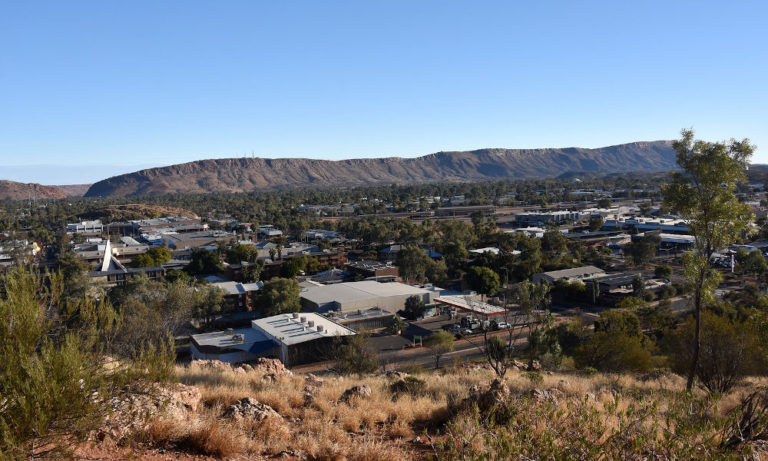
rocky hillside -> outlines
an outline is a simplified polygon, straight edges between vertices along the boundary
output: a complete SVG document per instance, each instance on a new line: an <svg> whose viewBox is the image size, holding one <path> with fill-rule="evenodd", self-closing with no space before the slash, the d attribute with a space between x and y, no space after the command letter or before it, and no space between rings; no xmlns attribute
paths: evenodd
<svg viewBox="0 0 768 461"><path fill-rule="evenodd" d="M711 400L698 388L691 394L684 390L685 379L669 373L607 375L578 372L526 372L518 366L498 380L485 363L457 364L434 373L415 369L360 376L341 376L325 371L317 375L293 373L276 360L262 359L250 365L232 366L219 362L201 361L176 368L178 382L167 384L154 396L145 394L125 395L112 401L112 411L90 443L77 448L74 457L86 459L209 460L361 460L569 459L580 460L605 459L763 459L768 453L764 421L754 420L754 414L764 410L765 391L765 379L751 378L729 394Z"/></svg>
<svg viewBox="0 0 768 461"><path fill-rule="evenodd" d="M47 186L35 183L24 183L5 180L0 180L0 200L14 200L41 199L55 199L73 196L83 196L91 185L81 185Z"/></svg>
<svg viewBox="0 0 768 461"><path fill-rule="evenodd" d="M29 198L46 199L55 198L62 198L67 196L66 192L57 186L46 186L35 183L24 183L4 180L0 180L0 200L26 200Z"/></svg>
<svg viewBox="0 0 768 461"><path fill-rule="evenodd" d="M441 152L416 158L386 158L333 161L306 159L279 159L245 158L204 160L165 167L148 169L114 177L96 183L86 192L86 197L121 197L178 193L235 192L272 189L387 184L400 184L445 181L478 181L508 178L555 177L566 171L597 172L663 171L675 168L675 155L670 141L632 143L595 149L572 148L556 149L487 149L459 152Z"/></svg>

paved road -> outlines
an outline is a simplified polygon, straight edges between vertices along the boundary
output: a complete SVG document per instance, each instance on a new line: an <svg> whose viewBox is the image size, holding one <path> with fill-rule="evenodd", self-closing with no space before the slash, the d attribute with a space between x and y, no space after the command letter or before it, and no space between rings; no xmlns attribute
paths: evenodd
<svg viewBox="0 0 768 461"><path fill-rule="evenodd" d="M401 336L390 336L372 337L369 345L372 349L384 343L391 344L399 342L402 346L398 348L391 348L383 350L379 349L379 365L387 368L394 368L398 365L418 365L426 369L434 368L434 356L429 348L421 347L402 348L411 344L410 340ZM482 347L484 339L482 333L454 341L454 351L444 354L441 359L440 366L446 366L456 359L467 360L480 359L484 357ZM298 373L317 372L330 369L335 364L331 361L327 361L292 367L293 371ZM497 335L506 337L508 331L497 331L488 334L493 337ZM431 326L445 323L445 320L436 320ZM517 339L516 343L522 346L526 341L523 339Z"/></svg>

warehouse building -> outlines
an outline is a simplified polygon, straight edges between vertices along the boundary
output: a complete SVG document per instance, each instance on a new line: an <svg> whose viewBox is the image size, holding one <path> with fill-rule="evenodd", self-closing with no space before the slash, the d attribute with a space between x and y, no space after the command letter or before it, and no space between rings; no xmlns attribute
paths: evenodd
<svg viewBox="0 0 768 461"><path fill-rule="evenodd" d="M398 283L383 283L375 281L360 281L305 288L300 295L303 310L309 312L327 312L331 311L346 312L365 310L375 307L391 312L396 312L404 308L406 300L412 296L417 296L426 304L432 304L442 290L438 288L428 286L424 288Z"/></svg>

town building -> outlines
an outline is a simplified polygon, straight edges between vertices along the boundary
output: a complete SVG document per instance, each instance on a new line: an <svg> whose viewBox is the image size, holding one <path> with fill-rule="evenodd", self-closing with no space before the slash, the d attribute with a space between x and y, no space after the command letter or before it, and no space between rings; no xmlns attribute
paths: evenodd
<svg viewBox="0 0 768 461"><path fill-rule="evenodd" d="M328 359L335 343L340 337L355 335L354 331L326 317L313 313L286 313L251 321L251 328L247 328L192 335L190 348L193 359L218 360L231 363L249 361L261 357L279 358L286 366L291 366Z"/></svg>
<svg viewBox="0 0 768 461"><path fill-rule="evenodd" d="M396 312L404 308L406 300L412 296L417 296L426 304L432 304L434 300L442 290L437 288L423 288L395 282L391 283L382 283L374 281L360 281L313 287L304 288L300 295L303 310L310 312L353 312L377 307L392 312Z"/></svg>
<svg viewBox="0 0 768 461"><path fill-rule="evenodd" d="M366 279L374 279L378 281L394 281L399 275L398 268L391 263L393 262L383 262L371 260L362 260L347 263L346 267L354 273Z"/></svg>
<svg viewBox="0 0 768 461"><path fill-rule="evenodd" d="M67 224L67 234L82 234L97 235L103 233L104 227L101 220L93 220L89 221L83 221L76 223L71 223Z"/></svg>
<svg viewBox="0 0 768 461"><path fill-rule="evenodd" d="M591 279L605 275L605 273L602 269L592 266L585 266L581 267L534 274L531 280L537 284L544 282L553 284L558 281L563 280L569 282L582 281Z"/></svg>
<svg viewBox="0 0 768 461"><path fill-rule="evenodd" d="M519 227L544 227L551 223L557 224L577 221L584 215L578 211L537 211L535 212L530 212L520 213L515 216L515 224Z"/></svg>

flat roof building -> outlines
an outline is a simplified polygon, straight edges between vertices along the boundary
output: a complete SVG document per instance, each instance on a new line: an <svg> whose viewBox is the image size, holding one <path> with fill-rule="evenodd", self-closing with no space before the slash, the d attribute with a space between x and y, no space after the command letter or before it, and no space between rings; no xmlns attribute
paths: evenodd
<svg viewBox="0 0 768 461"><path fill-rule="evenodd" d="M286 365L293 365L328 359L330 350L335 338L357 334L353 330L337 323L327 317L314 313L291 313L289 314L282 314L252 321L252 327L262 333L277 345L278 357Z"/></svg>
<svg viewBox="0 0 768 461"><path fill-rule="evenodd" d="M369 309L373 307L378 307L388 311L395 312L404 308L405 302L410 296L417 296L427 304L431 304L441 290L433 288L422 288L395 282L389 283L382 283L374 281L361 281L306 288L300 293L302 306L305 311L323 312L334 311L346 312Z"/></svg>
<svg viewBox="0 0 768 461"><path fill-rule="evenodd" d="M67 224L67 233L72 234L80 233L85 234L101 234L103 231L103 225L101 220L93 220L91 221L82 221L77 223L73 223Z"/></svg>
<svg viewBox="0 0 768 461"><path fill-rule="evenodd" d="M191 352L193 359L212 359L232 363L250 361L262 357L278 358L287 366L328 359L336 338L357 334L353 330L337 323L330 319L315 313L285 313L251 321L251 327L200 334L191 336Z"/></svg>
<svg viewBox="0 0 768 461"><path fill-rule="evenodd" d="M570 282L586 280L605 275L603 270L593 266L584 266L582 267L559 270L534 274L532 280L534 283L539 284L543 282L554 283L560 280L564 280Z"/></svg>

